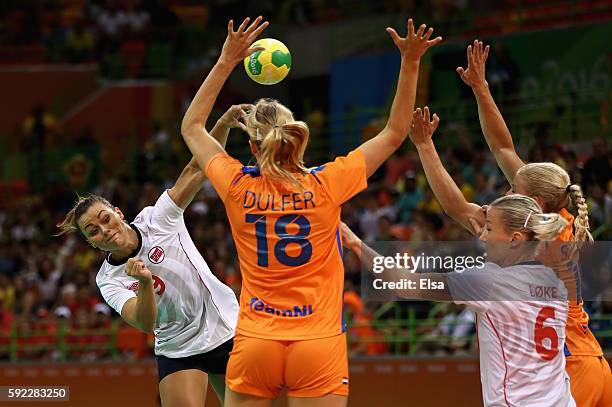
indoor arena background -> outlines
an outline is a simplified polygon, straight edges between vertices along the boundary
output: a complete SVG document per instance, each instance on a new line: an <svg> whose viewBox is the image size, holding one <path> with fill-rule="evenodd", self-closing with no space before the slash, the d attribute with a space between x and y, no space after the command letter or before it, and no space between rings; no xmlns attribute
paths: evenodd
<svg viewBox="0 0 612 407"><path fill-rule="evenodd" d="M476 38L491 45L486 78L510 128L522 158L532 161L552 161L564 167L586 192L592 233L598 241L612 238L612 187L610 162L612 150L612 1L419 0L153 1L6 0L0 4L0 312L0 385L70 386L70 405L157 405L158 393L151 337L126 325L102 300L94 281L102 256L76 236L55 238L55 225L71 207L77 193L94 192L105 196L131 219L143 206L150 205L174 181L190 157L178 130L188 104L220 51L229 18L263 15L272 23L263 36L281 39L292 52L293 66L289 77L276 86L256 85L238 66L221 93L207 128L231 105L273 96L287 105L310 126L311 138L306 160L309 167L350 150L383 128L395 87L400 58L384 29L389 25L404 35L407 16L432 26L445 40L424 57L418 84L417 106L427 105L442 118L434 139L446 166L469 201L486 204L509 188L482 136L473 92L457 76L454 68L466 65L465 47ZM360 297L360 263L348 251L345 255L345 313L349 324L351 392L348 406L387 406L411 404L421 406L476 406L482 404L473 317L461 306L423 302L364 302ZM464 240L473 238L443 214L426 181L414 149L408 141L372 178L368 189L343 206L343 219L366 241L405 240ZM184 214L195 242L215 275L239 293L241 281L238 262L224 210L211 186L207 183ZM612 355L612 301L595 300L587 303L594 331L605 351ZM226 149L246 163L251 159L245 134L232 129ZM218 405L211 392L206 406Z"/></svg>

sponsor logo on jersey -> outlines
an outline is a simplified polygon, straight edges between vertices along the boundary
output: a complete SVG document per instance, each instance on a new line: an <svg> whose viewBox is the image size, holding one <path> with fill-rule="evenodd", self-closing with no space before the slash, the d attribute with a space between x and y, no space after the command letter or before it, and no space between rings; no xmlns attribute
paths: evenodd
<svg viewBox="0 0 612 407"><path fill-rule="evenodd" d="M266 303L262 300L256 297L252 297L250 301L250 309L256 312L262 312L274 315L281 317L305 317L313 314L313 309L311 304L304 305L295 305L290 309L278 309Z"/></svg>
<svg viewBox="0 0 612 407"><path fill-rule="evenodd" d="M165 257L165 253L163 249L159 246L153 246L155 247L151 248L148 254L148 258L152 263L157 264L161 263L164 259Z"/></svg>

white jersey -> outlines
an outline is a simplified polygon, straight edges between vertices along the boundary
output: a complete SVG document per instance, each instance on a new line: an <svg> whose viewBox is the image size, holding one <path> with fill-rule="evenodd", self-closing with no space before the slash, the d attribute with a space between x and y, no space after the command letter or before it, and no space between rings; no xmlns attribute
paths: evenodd
<svg viewBox="0 0 612 407"><path fill-rule="evenodd" d="M497 406L561 407L576 406L570 391L569 378L566 373L563 349L565 340L565 328L568 311L566 288L552 270L538 263L532 262L504 268L492 263L486 263L484 268L479 270L468 270L463 273L449 273L448 278L448 287L454 302L464 304L476 312L480 362L480 368L484 405L488 407Z"/></svg>
<svg viewBox="0 0 612 407"><path fill-rule="evenodd" d="M161 196L153 207L146 207L137 216L131 226L137 232L139 239L139 247L128 257L139 257L153 274L155 297L158 310L155 330L155 354L173 358L180 358L210 351L234 336L239 307L234 292L215 277L192 241L185 226L182 209L175 204L166 191ZM138 281L126 275L124 271L127 259L122 263L115 263L109 254L97 274L96 282L106 302L120 313L127 300L136 296L138 291Z"/></svg>

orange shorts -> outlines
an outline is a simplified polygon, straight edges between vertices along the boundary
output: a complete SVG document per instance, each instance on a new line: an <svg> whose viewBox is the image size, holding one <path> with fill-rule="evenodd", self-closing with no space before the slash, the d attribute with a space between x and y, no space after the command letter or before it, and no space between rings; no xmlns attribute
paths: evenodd
<svg viewBox="0 0 612 407"><path fill-rule="evenodd" d="M234 338L234 347L230 354L226 375L226 385L234 392L272 399L277 397L281 390L286 389L288 397L320 397L330 394L348 396L348 364L346 334L319 339L290 341L262 339L237 334Z"/></svg>
<svg viewBox="0 0 612 407"><path fill-rule="evenodd" d="M612 406L612 375L609 364L604 357L588 356L568 356L566 359L566 370L570 378L570 385L572 394L578 407L607 407Z"/></svg>

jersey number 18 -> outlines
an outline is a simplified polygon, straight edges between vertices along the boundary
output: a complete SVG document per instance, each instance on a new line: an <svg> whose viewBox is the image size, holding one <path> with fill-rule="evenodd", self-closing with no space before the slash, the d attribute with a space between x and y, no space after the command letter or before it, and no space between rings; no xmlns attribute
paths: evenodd
<svg viewBox="0 0 612 407"><path fill-rule="evenodd" d="M310 233L311 227L310 223L306 217L302 215L284 215L279 218L274 225L274 232L280 238L274 247L274 254L279 263L292 267L300 266L308 262L312 255L312 244L307 238ZM266 216L261 214L246 214L246 223L254 223L257 243L257 257L258 265L264 267L268 267L268 254L267 223ZM290 256L287 252L287 246L292 243L300 245L300 253L296 256ZM299 228L296 234L289 234L287 231L287 226L294 222Z"/></svg>

